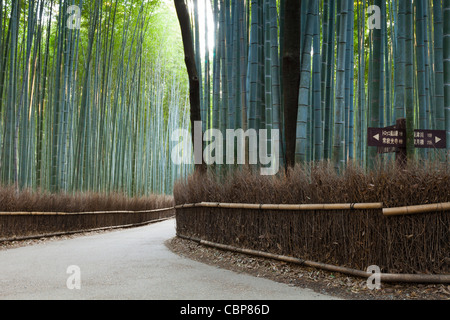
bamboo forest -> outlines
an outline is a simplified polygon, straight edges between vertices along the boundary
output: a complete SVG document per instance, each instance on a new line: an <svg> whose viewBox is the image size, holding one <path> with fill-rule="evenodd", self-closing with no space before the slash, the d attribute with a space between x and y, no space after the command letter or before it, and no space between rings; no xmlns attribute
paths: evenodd
<svg viewBox="0 0 450 320"><path fill-rule="evenodd" d="M130 195L171 194L175 181L195 171L194 162L174 163L170 158L175 143L171 134L177 129L192 130L194 121L201 121L203 132L213 128L224 132L228 129L276 129L280 131L278 141L267 137L266 145L278 144L280 167L286 167L301 163L329 161L338 169L354 162L365 168L372 168L377 161L394 161L394 153L379 153L376 147L368 146L368 129L395 126L398 119L406 119L406 135L412 138L416 129L445 131L446 146L442 148L414 148L414 139L407 138L406 148L408 160L448 162L450 144L450 0L173 0L0 0L0 178L2 184L26 188L68 192L83 191L105 192L122 191ZM182 151L192 156L192 144L190 140Z"/></svg>

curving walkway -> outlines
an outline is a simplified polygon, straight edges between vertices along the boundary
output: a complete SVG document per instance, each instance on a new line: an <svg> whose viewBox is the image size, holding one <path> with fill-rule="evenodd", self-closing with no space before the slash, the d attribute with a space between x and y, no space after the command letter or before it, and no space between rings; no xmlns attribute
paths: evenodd
<svg viewBox="0 0 450 320"><path fill-rule="evenodd" d="M55 300L78 299L146 299L171 300L259 300L334 299L333 297L320 294L308 289L297 288L268 280L221 269L184 258L173 253L164 245L165 241L175 236L175 220L170 220L136 228L113 231L105 233L49 242L31 246L0 251L0 299L50 299ZM73 287L80 279L80 289L69 289L68 285ZM66 273L69 266L76 266L70 273Z"/></svg>

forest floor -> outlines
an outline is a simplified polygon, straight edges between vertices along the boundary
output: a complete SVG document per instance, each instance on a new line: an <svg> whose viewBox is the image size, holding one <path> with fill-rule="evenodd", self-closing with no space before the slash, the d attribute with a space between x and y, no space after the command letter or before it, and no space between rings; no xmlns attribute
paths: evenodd
<svg viewBox="0 0 450 320"><path fill-rule="evenodd" d="M450 300L450 285L444 284L422 284L400 283L381 283L381 288L372 290L368 288L366 279L359 278L346 275L293 264L270 259L262 258L223 250L205 246L192 241L176 237L167 241L166 245L174 252L182 256L204 263L240 273L244 273L299 287L312 289L317 292L345 299L358 300Z"/></svg>

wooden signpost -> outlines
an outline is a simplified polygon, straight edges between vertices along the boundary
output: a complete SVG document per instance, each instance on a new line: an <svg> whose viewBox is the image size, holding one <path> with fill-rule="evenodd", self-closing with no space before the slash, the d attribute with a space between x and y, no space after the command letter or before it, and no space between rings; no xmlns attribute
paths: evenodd
<svg viewBox="0 0 450 320"><path fill-rule="evenodd" d="M395 126L391 126L383 128L368 128L368 146L378 147L378 152L381 153L396 152L396 160L404 162L406 159L406 119L398 119ZM429 130L419 129L414 131L414 147L419 148L425 148L446 149L446 130Z"/></svg>

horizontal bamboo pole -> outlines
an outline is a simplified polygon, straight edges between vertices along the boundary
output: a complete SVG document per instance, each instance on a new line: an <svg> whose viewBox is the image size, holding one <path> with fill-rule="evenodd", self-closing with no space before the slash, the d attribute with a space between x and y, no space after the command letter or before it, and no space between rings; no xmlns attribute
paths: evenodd
<svg viewBox="0 0 450 320"><path fill-rule="evenodd" d="M174 207L177 209L199 207L225 208L236 209L268 210L294 210L298 211L309 210L349 210L356 209L362 210L379 209L383 209L383 203L349 203L321 204L259 204L237 203L227 203L205 202L199 203L178 205Z"/></svg>
<svg viewBox="0 0 450 320"><path fill-rule="evenodd" d="M5 238L0 238L0 242L14 241L18 241L36 239L53 237L69 235L76 234L93 232L126 228L130 228L135 227L147 225L168 220L174 218L172 217L163 218L132 224L112 226L96 228L79 230L62 232L49 233L43 234L39 234L28 236L24 236Z"/></svg>
<svg viewBox="0 0 450 320"><path fill-rule="evenodd" d="M81 212L0 212L0 216L21 215L77 215L100 214L141 214L159 212L167 211L176 209L174 208L176 207L168 207L170 208L165 208L149 210L135 211L103 211Z"/></svg>
<svg viewBox="0 0 450 320"><path fill-rule="evenodd" d="M176 209L188 208L192 208L196 206L198 204L184 204L180 205L176 205L175 208Z"/></svg>
<svg viewBox="0 0 450 320"><path fill-rule="evenodd" d="M178 237L185 239L194 241L207 246L218 248L224 250L272 259L306 266L350 275L359 277L368 278L374 274L363 271L346 267L332 265L318 262L310 261L292 257L274 254L266 252L241 248L223 244L217 243L182 235L177 234ZM380 282L399 282L422 283L450 283L450 275L434 274L430 275L426 274L402 274L380 273Z"/></svg>
<svg viewBox="0 0 450 320"><path fill-rule="evenodd" d="M446 211L450 211L450 201L445 203L429 204L424 205L408 206L392 208L383 208L382 213L386 216L405 215L422 213L433 212Z"/></svg>

